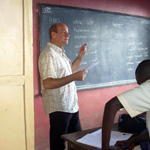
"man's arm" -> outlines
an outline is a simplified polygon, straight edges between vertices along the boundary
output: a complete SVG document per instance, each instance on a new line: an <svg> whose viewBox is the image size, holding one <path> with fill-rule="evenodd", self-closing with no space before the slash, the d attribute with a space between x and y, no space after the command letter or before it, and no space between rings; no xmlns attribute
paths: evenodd
<svg viewBox="0 0 150 150"><path fill-rule="evenodd" d="M116 113L119 109L123 108L122 104L120 102L117 97L115 97L106 103L104 113L102 127L102 150L109 150L109 144L111 131L113 124Z"/></svg>
<svg viewBox="0 0 150 150"><path fill-rule="evenodd" d="M74 61L72 65L72 72L73 72L79 68L82 61L83 56L86 54L86 45L88 44L83 44L85 45L82 45L79 52L77 53L79 53L77 57Z"/></svg>
<svg viewBox="0 0 150 150"><path fill-rule="evenodd" d="M78 72L65 77L59 78L48 78L44 80L43 79L43 84L44 88L49 89L53 89L61 87L73 81L80 81L84 80L85 76L86 78L87 71L83 70L85 71L80 71ZM82 57L86 54L86 45L88 44L85 44L81 46L78 57L76 58L72 65L72 72L73 72L78 69L82 61Z"/></svg>
<svg viewBox="0 0 150 150"><path fill-rule="evenodd" d="M134 137L129 138L128 140L118 141L117 141L115 145L118 146L122 147L125 146L130 146L132 144L138 143L137 144L141 142L148 141L149 139L148 129L147 131L146 129L145 133L142 134Z"/></svg>
<svg viewBox="0 0 150 150"><path fill-rule="evenodd" d="M62 78L48 78L44 80L43 79L43 84L44 88L49 89L53 89L61 87L73 81L80 81L84 80L85 76L86 78L86 74L87 72L85 71L80 71L78 72Z"/></svg>

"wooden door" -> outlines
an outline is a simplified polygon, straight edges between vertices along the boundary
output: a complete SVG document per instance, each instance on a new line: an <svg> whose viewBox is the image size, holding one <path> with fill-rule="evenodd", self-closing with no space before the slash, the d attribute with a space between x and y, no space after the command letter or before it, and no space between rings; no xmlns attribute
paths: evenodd
<svg viewBox="0 0 150 150"><path fill-rule="evenodd" d="M34 116L33 93L33 58L32 37L33 39L32 32L32 0L8 0L4 1L0 0L0 15L1 13L0 22L0 150L34 150Z"/></svg>

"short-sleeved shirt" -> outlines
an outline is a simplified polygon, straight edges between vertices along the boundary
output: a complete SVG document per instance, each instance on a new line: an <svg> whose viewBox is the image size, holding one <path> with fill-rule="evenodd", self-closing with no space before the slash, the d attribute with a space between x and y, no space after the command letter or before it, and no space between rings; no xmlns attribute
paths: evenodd
<svg viewBox="0 0 150 150"><path fill-rule="evenodd" d="M76 88L74 81L59 88L53 89L45 89L43 85L43 80L49 78L54 78L56 79L68 76L68 75L72 74L72 70L71 67L72 63L69 59L65 54L62 49L51 43L47 43L47 47L42 51L39 57L39 61L38 62L40 75L41 85L41 90L43 99L44 107L46 114L49 114L56 111L72 113L77 112L79 108L78 104L78 100Z"/></svg>
<svg viewBox="0 0 150 150"><path fill-rule="evenodd" d="M117 96L119 100L124 107L127 111L131 117L137 116L138 115L144 112L146 112L146 122L149 133L150 136L150 80L148 80L145 82L133 89L125 92Z"/></svg>

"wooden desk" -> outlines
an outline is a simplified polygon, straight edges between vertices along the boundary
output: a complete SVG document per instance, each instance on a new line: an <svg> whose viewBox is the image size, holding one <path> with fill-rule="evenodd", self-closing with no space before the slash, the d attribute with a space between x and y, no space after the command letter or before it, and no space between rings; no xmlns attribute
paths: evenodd
<svg viewBox="0 0 150 150"><path fill-rule="evenodd" d="M66 142L67 140L68 146L68 150L91 150L95 149L96 150L96 148L92 146L87 145L76 142L76 140L81 138L85 135L89 133L91 133L101 128L102 127L98 127L98 128L91 129L78 132L67 134L61 136L61 138L65 140ZM118 124L114 124L112 130L115 131L120 131L120 132L123 130L119 129Z"/></svg>

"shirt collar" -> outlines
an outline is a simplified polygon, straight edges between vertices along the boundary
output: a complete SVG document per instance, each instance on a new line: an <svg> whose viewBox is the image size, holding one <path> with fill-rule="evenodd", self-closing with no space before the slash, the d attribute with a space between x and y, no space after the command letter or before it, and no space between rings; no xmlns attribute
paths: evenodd
<svg viewBox="0 0 150 150"><path fill-rule="evenodd" d="M62 56L64 53L64 48L61 49L61 48L49 42L46 44L51 47Z"/></svg>

